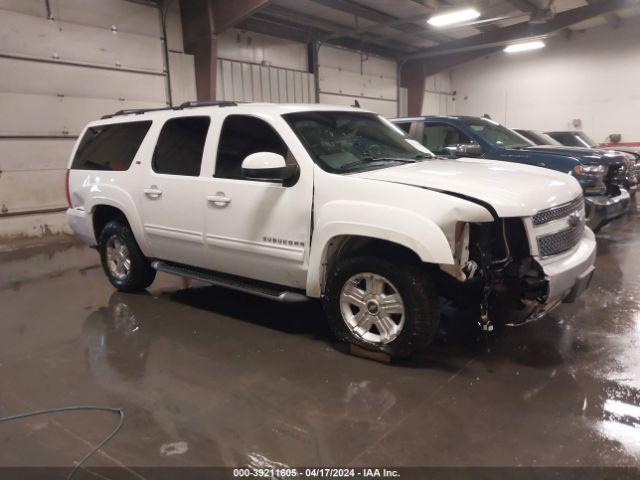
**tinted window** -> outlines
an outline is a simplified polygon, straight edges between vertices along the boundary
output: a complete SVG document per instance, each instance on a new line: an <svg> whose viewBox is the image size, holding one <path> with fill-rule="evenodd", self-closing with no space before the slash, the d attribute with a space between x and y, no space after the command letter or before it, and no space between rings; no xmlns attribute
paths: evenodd
<svg viewBox="0 0 640 480"><path fill-rule="evenodd" d="M531 146L534 143L514 131L507 128L490 120L483 119L471 120L463 122L486 141L494 146L502 148L515 148Z"/></svg>
<svg viewBox="0 0 640 480"><path fill-rule="evenodd" d="M252 116L232 115L226 118L221 131L216 162L215 176L221 178L244 179L241 167L243 160L249 155L260 152L272 152L287 158L288 149L285 143L270 125L261 119Z"/></svg>
<svg viewBox="0 0 640 480"><path fill-rule="evenodd" d="M85 133L80 143L71 166L72 169L120 171L128 170L145 136L151 125L151 121L123 123L89 127Z"/></svg>
<svg viewBox="0 0 640 480"><path fill-rule="evenodd" d="M210 122L210 117L179 117L167 121L161 130L153 156L152 165L154 171L158 173L189 176L199 176L204 146Z"/></svg>
<svg viewBox="0 0 640 480"><path fill-rule="evenodd" d="M423 144L436 155L453 156L456 154L456 147L461 144L466 144L475 143L465 134L453 126L441 124L433 125L429 125L425 124L423 132Z"/></svg>
<svg viewBox="0 0 640 480"><path fill-rule="evenodd" d="M548 134L563 145L567 146L582 147L586 147L580 140L577 136L572 133L568 132L549 132Z"/></svg>
<svg viewBox="0 0 640 480"><path fill-rule="evenodd" d="M401 122L403 123L398 122L394 122L395 125L408 134L410 132L411 122Z"/></svg>
<svg viewBox="0 0 640 480"><path fill-rule="evenodd" d="M433 156L416 141L408 137L397 127L375 114L338 111L312 111L287 114L283 116L303 143L314 160L324 169L331 172L340 173L388 167Z"/></svg>

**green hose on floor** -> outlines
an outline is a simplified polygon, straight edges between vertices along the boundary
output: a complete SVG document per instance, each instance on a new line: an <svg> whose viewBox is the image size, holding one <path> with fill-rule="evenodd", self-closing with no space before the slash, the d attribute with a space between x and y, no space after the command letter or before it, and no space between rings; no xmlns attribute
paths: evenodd
<svg viewBox="0 0 640 480"><path fill-rule="evenodd" d="M4 417L0 417L0 422L16 420L22 419L34 416L73 411L105 411L119 414L119 422L112 432L106 437L96 446L92 449L78 462L75 465L66 479L71 480L77 471L93 454L107 444L118 432L121 428L124 422L124 412L122 408L95 406L73 406L49 409L30 412Z"/></svg>

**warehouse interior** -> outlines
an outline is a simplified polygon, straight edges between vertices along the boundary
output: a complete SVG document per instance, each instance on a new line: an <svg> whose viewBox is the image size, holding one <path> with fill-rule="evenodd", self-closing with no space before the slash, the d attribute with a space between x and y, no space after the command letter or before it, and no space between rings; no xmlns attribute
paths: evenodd
<svg viewBox="0 0 640 480"><path fill-rule="evenodd" d="M97 252L79 241L68 224L68 170L74 148L88 123L121 110L172 108L190 101L311 104L357 107L387 118L485 117L509 128L543 132L582 131L601 148L621 149L640 158L640 1L625 0L0 0L0 302L0 416L80 405L114 407L114 411L58 413L0 423L0 470L24 479L26 470L46 478L63 478L82 459L75 478L177 478L185 467L247 468L368 467L402 469L398 478L452 478L450 467L465 467L474 479L480 468L495 467L494 475L524 474L553 475L569 467L588 479L609 471L613 478L639 478L640 453L640 225L633 187L627 212L597 230L596 271L587 291L574 303L563 304L539 320L488 335L445 308L433 346L413 359L389 363L343 346L329 331L319 301L287 305L162 272L146 293L118 293L104 275ZM472 8L477 15L447 26L431 22L436 16ZM238 478L231 470L213 470L214 478ZM120 420L124 421L108 444L100 444Z"/></svg>

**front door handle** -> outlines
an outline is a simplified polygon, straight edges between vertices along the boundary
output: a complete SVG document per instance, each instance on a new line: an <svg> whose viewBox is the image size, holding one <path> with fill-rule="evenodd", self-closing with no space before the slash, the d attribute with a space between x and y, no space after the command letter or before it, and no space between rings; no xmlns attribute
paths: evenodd
<svg viewBox="0 0 640 480"><path fill-rule="evenodd" d="M162 194L162 190L158 189L157 186L154 185L149 188L144 188L143 193L149 198L159 198Z"/></svg>
<svg viewBox="0 0 640 480"><path fill-rule="evenodd" d="M231 202L231 198L227 196L222 192L218 192L214 195L207 196L207 202L212 203L219 206L223 206L228 204Z"/></svg>

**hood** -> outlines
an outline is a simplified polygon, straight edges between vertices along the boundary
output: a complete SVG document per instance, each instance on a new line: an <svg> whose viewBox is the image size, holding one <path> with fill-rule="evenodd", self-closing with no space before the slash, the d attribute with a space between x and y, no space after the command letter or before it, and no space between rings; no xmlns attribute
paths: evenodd
<svg viewBox="0 0 640 480"><path fill-rule="evenodd" d="M570 175L547 169L508 162L470 158L455 159L435 159L388 168L353 174L356 177L401 184L457 194L474 198L490 204L501 217L513 217L530 216L541 210L569 202L582 194L582 189L576 180Z"/></svg>
<svg viewBox="0 0 640 480"><path fill-rule="evenodd" d="M621 155L617 153L600 149L595 149L567 146L551 146L538 145L524 148L525 151L534 151L540 153L544 153L560 155L568 155L578 159L583 163L592 164L599 164L610 165L619 163L623 161L623 159Z"/></svg>

